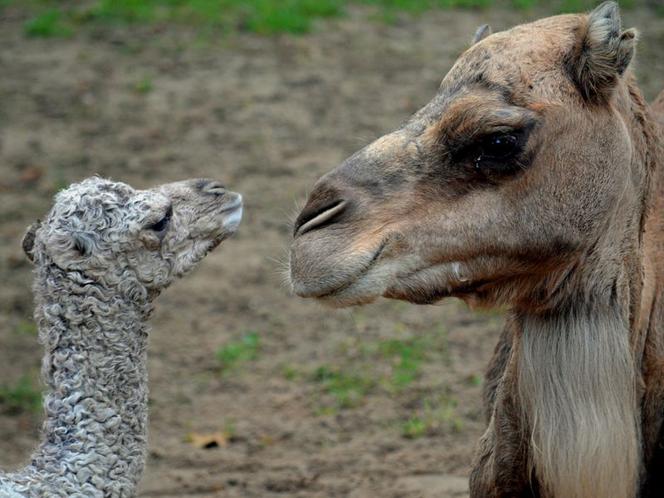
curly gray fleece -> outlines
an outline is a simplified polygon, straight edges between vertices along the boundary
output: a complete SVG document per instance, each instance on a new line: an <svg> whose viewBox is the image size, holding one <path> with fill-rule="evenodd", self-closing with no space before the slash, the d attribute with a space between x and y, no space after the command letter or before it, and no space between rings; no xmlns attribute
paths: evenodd
<svg viewBox="0 0 664 498"><path fill-rule="evenodd" d="M147 323L153 309L153 299L176 278L191 270L206 254L237 229L242 215L242 196L225 190L219 183L208 180L189 180L140 191L123 184L94 177L74 185L56 195L55 203L46 220L31 227L24 240L24 249L35 264L35 317L39 327L39 339L45 349L41 374L48 389L43 402L46 413L42 441L26 467L19 472L0 475L0 498L53 497L133 497L144 466L147 446L147 402L148 396L146 355L149 327Z"/></svg>

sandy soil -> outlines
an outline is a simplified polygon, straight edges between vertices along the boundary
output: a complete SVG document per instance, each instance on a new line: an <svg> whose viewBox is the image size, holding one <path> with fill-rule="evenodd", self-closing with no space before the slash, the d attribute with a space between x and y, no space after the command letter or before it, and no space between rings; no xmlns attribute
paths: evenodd
<svg viewBox="0 0 664 498"><path fill-rule="evenodd" d="M219 178L246 196L246 216L239 234L206 259L200 270L164 293L157 309L150 349L151 401L151 450L140 496L149 497L464 497L473 447L483 429L479 381L503 321L499 314L476 314L455 301L425 308L385 301L357 310L331 311L289 296L281 273L289 239L289 220L317 177L373 138L394 128L433 95L439 82L478 24L489 21L499 29L524 20L526 15L503 12L437 12L389 26L370 21L371 13L356 11L345 19L321 23L311 36L266 38L244 35L210 43L185 28L122 28L90 31L70 40L25 40L20 15L7 11L0 22L0 385L15 383L22 375L38 376L40 350L29 324L31 315L30 268L19 247L24 227L46 211L57 188L97 172L141 187L178 179L203 176ZM312 375L320 366L371 372L384 380L395 367L393 360L365 353L382 340L429 336L431 343L416 380L400 391L377 382L350 408L337 407ZM643 34L638 74L649 99L664 85L664 22L645 10L627 13L626 24L638 26ZM0 466L11 469L24 462L37 439L40 413L0 414ZM260 335L258 357L222 374L215 351L250 332ZM414 415L425 417L442 398L446 407L423 437L403 437L404 422ZM219 448L200 449L191 444L187 435L219 432L228 436Z"/></svg>

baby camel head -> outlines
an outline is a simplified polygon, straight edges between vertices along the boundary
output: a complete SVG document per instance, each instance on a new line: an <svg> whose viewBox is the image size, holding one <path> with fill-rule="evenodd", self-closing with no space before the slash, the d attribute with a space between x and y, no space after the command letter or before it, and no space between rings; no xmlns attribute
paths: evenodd
<svg viewBox="0 0 664 498"><path fill-rule="evenodd" d="M625 73L635 50L635 31L622 29L617 4L607 1L588 15L565 15L548 18L491 35L488 29L479 29L472 46L462 54L442 82L436 96L402 126L365 147L318 181L296 222L290 261L293 292L338 306L367 303L380 295L425 304L452 295L482 304L530 299L534 292L551 292L535 287L548 278L552 287L573 261L600 243L612 218L632 218L637 207L629 202L642 187L644 173L631 165L634 149L625 123L616 108L628 100Z"/></svg>
<svg viewBox="0 0 664 498"><path fill-rule="evenodd" d="M227 190L218 182L206 179L196 179L167 184L147 190L136 190L127 184L94 177L72 185L56 195L54 205L44 221L37 222L30 227L23 241L23 247L27 255L38 267L53 265L66 274L77 273L90 280L112 288L134 289L133 298L140 298L136 291L143 295L153 295L190 270L209 252L237 230L242 216L242 195Z"/></svg>

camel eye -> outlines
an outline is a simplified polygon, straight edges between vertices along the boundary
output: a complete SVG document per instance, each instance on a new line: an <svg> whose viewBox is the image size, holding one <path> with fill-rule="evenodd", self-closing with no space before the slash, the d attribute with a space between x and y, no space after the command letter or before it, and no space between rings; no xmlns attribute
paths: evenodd
<svg viewBox="0 0 664 498"><path fill-rule="evenodd" d="M146 228L159 234L165 232L169 225L172 215L172 207L169 208L163 217L157 222L149 226Z"/></svg>
<svg viewBox="0 0 664 498"><path fill-rule="evenodd" d="M513 157L518 150L519 139L515 135L511 134L503 134L499 135L493 135L484 140L480 148L480 154L477 159L478 161L485 160L504 160Z"/></svg>
<svg viewBox="0 0 664 498"><path fill-rule="evenodd" d="M516 171L523 168L522 159L522 154L526 136L518 132L504 133L490 135L480 140L473 148L474 166L476 170L489 171L504 173Z"/></svg>

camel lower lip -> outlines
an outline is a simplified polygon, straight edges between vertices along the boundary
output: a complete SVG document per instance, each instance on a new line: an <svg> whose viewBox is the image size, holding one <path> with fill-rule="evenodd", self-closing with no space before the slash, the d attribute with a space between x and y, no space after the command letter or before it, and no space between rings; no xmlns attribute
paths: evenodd
<svg viewBox="0 0 664 498"><path fill-rule="evenodd" d="M346 282L330 290L326 290L320 293L314 293L307 295L299 294L303 297L309 297L319 299L324 299L333 297L343 292L353 286L357 282L373 268L382 254L387 244L387 241L383 241L370 260L357 272L348 278Z"/></svg>

